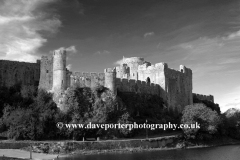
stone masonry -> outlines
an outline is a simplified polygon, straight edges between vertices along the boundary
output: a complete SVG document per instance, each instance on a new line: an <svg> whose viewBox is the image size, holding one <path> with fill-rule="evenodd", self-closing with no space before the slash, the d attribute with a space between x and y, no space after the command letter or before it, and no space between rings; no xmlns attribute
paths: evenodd
<svg viewBox="0 0 240 160"><path fill-rule="evenodd" d="M127 92L153 94L157 95L163 99L165 104L168 108L168 110L178 111L178 112L182 111L183 107L193 103L192 82L192 70L182 65L181 64L179 70L175 70L168 67L167 63L158 63L154 65L144 60L144 58L137 57L127 58L123 58L122 63L118 66L112 69L112 68L105 69L103 73L70 72L66 67L66 50L55 50L52 56L48 57L44 56L35 63L30 63L10 61L0 60L0 86L5 86L9 87L19 82L25 85L38 85L38 89L43 89L54 93L54 100L59 104L67 88L74 85L81 87L95 87L99 85L102 85L108 88L115 94L119 92ZM213 101L213 96L208 99ZM204 98L208 96L198 96Z"/></svg>
<svg viewBox="0 0 240 160"><path fill-rule="evenodd" d="M38 86L40 77L40 60L36 60L38 61L36 63L32 63L20 62L4 60L0 60L0 86L10 87L16 84L27 85Z"/></svg>
<svg viewBox="0 0 240 160"><path fill-rule="evenodd" d="M64 90L73 85L81 87L89 87L93 88L99 85L103 85L108 88L116 94L120 91L123 92L129 92L140 93L153 94L157 95L163 99L167 108L172 110L180 112L183 108L185 106L193 103L192 90L192 73L191 69L184 67L186 66L181 65L179 71L169 68L166 63L158 63L152 66L151 63L144 60L144 58L136 57L128 58L124 58L121 65L112 69L112 68L105 69L103 73L74 72L68 71L66 68L66 52L62 50L60 51L55 51L52 57L42 57L41 62L41 74L40 79L39 88L45 89L53 92L57 101L60 100L61 102L61 94L64 94Z"/></svg>

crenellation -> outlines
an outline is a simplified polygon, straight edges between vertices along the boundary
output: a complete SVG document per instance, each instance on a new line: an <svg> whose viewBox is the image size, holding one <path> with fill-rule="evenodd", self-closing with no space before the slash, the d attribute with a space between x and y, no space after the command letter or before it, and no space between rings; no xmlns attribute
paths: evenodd
<svg viewBox="0 0 240 160"><path fill-rule="evenodd" d="M211 95L205 95L193 93L192 95L196 97L197 99L202 100L210 101L214 103L214 97Z"/></svg>

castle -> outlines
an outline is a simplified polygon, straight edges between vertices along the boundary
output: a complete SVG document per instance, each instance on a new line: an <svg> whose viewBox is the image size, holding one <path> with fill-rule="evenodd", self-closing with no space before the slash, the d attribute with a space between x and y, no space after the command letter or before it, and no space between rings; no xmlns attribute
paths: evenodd
<svg viewBox="0 0 240 160"><path fill-rule="evenodd" d="M66 67L66 50L55 50L51 57L44 56L35 63L18 62L12 61L0 60L0 86L4 86L9 87L19 82L23 85L34 85L41 89L45 89L54 93L54 99L57 103L61 103L60 101L62 96L68 87L75 85L81 87L90 87L92 88L98 85L102 85L110 89L115 95L119 92L145 93L157 95L162 98L168 110L182 111L185 106L193 103L192 82L192 70L182 65L180 65L179 71L169 68L166 63L158 63L154 65L140 57L124 58L121 64L114 68L105 69L103 73L96 73L74 72L69 71ZM213 102L213 96L209 96L194 94L202 100L209 100ZM65 109L61 107L60 109Z"/></svg>

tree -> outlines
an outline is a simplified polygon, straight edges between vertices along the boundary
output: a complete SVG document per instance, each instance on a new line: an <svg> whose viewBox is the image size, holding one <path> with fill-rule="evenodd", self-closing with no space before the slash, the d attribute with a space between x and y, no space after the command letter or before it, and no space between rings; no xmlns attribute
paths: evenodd
<svg viewBox="0 0 240 160"><path fill-rule="evenodd" d="M222 130L224 134L229 136L233 138L240 139L240 110L234 108L230 108L232 109L229 109L222 115L223 123L221 126Z"/></svg>
<svg viewBox="0 0 240 160"><path fill-rule="evenodd" d="M125 113L119 118L118 123L123 124L131 124L133 123L133 119L132 121L131 118L128 112ZM134 129L129 130L129 128L119 128L119 130L120 134L124 137L129 137L133 135L134 131Z"/></svg>
<svg viewBox="0 0 240 160"><path fill-rule="evenodd" d="M204 105L205 104L198 103L197 104L189 105L185 107L183 111L183 115L181 121L184 124L189 124L187 125L195 124L196 122L200 124L200 128L183 128L183 131L186 137L195 139L196 138L201 138L202 135L207 134L215 134L221 121L220 122L220 118L217 112L212 110Z"/></svg>
<svg viewBox="0 0 240 160"><path fill-rule="evenodd" d="M97 86L97 87L93 89L94 101L93 108L92 117L91 121L94 122L103 123L116 122L116 120L120 111L120 106L115 95L108 89L105 87L101 86Z"/></svg>
<svg viewBox="0 0 240 160"><path fill-rule="evenodd" d="M66 111L69 116L72 117L72 121L76 122L82 122L87 121L85 120L89 118L89 112L91 112L92 108L93 98L92 94L91 89L86 87L82 88L78 87L72 87L68 88L64 96L63 101L63 105L65 109L66 107Z"/></svg>
<svg viewBox="0 0 240 160"><path fill-rule="evenodd" d="M58 113L58 109L55 103L53 102L51 94L43 90L39 90L37 97L35 98L33 103L27 107L23 107L25 108L19 107L15 108L9 105L7 105L4 109L3 116L1 119L2 123L7 127L8 137L8 138L15 139L28 139L35 140L48 139L52 139L55 137L56 127L55 114Z"/></svg>

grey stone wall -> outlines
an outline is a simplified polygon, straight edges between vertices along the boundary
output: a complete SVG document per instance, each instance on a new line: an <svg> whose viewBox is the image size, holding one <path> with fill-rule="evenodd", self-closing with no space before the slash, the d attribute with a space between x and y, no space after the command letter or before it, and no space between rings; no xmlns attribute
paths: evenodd
<svg viewBox="0 0 240 160"><path fill-rule="evenodd" d="M20 83L23 85L32 85L37 86L39 85L40 71L40 61L35 62L37 63L18 62L16 61L0 60L0 86L3 86L10 87L18 83Z"/></svg>
<svg viewBox="0 0 240 160"><path fill-rule="evenodd" d="M41 59L41 65L40 69L41 67L39 87L41 89L47 90L48 91L52 89L53 81L53 57L51 56L52 57L43 56Z"/></svg>
<svg viewBox="0 0 240 160"><path fill-rule="evenodd" d="M210 101L214 103L214 97L211 95L205 95L193 93L193 96L197 96L195 97L199 99L199 100L203 100Z"/></svg>

